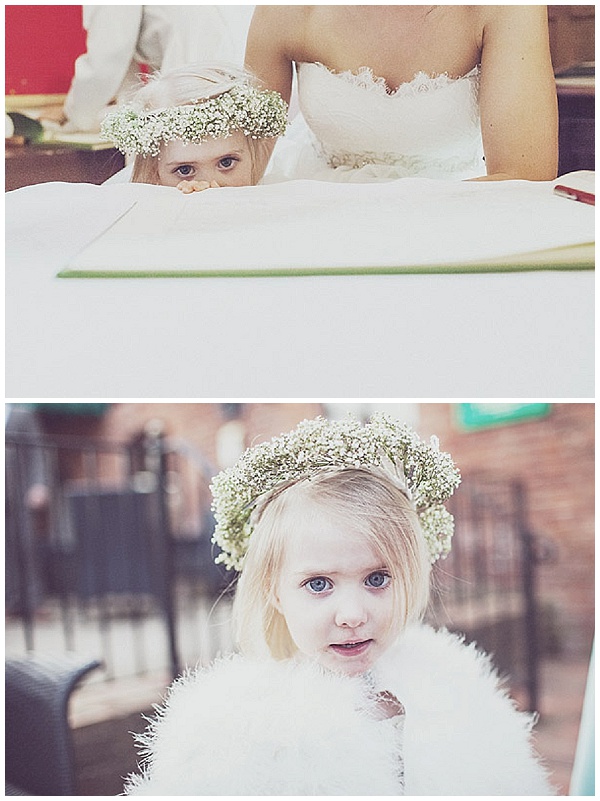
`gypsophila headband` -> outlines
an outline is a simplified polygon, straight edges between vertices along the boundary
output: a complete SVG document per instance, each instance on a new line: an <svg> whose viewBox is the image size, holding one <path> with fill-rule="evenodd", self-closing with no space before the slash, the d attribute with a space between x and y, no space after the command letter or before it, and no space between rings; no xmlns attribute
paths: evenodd
<svg viewBox="0 0 600 801"><path fill-rule="evenodd" d="M162 142L177 140L187 143L199 144L211 138L224 138L238 130L254 139L272 138L284 134L287 126L287 105L279 93L269 90L260 90L248 83L242 83L219 95L192 104L175 106L157 110L141 111L130 104L107 115L101 124L101 137L112 142L117 149L126 154L139 154L145 156L158 156Z"/></svg>
<svg viewBox="0 0 600 801"><path fill-rule="evenodd" d="M223 471L213 478L211 486L216 524L213 540L222 550L216 561L224 563L228 569L241 570L252 532L251 515L261 497L288 482L307 478L325 468L381 468L400 484L416 509L432 562L448 554L454 529L454 519L443 505L460 483L460 474L449 454L439 450L437 439L432 436L430 444L422 441L410 426L398 423L385 414L376 412L364 426L358 420L331 421L320 417L302 422L292 431L246 451L234 466Z"/></svg>

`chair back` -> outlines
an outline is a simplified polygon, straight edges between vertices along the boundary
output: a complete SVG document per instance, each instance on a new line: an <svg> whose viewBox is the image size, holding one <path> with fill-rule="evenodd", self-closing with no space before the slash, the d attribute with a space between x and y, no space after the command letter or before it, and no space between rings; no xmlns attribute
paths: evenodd
<svg viewBox="0 0 600 801"><path fill-rule="evenodd" d="M102 665L98 660L85 661L72 657L29 657L5 660L5 771L6 793L10 795L76 795L76 784L74 750L68 718L68 704L71 693L83 676Z"/></svg>

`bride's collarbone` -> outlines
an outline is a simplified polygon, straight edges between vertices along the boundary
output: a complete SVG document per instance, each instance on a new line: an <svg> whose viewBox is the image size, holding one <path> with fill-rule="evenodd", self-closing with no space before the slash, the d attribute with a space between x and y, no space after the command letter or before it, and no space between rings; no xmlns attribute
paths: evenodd
<svg viewBox="0 0 600 801"><path fill-rule="evenodd" d="M475 43L478 39L471 25L456 26L456 20L447 18L425 23L416 16L408 19L391 18L395 25L383 27L383 19L370 15L362 11L362 17L354 19L351 13L338 19L337 26L333 17L321 17L321 23L330 22L306 30L295 60L324 64L332 73L357 72L362 68L368 67L376 77L384 80L389 92L393 92L402 84L409 82L420 72L433 76L444 74L456 78L466 75L480 62L480 51ZM330 7L335 15L341 7Z"/></svg>
<svg viewBox="0 0 600 801"><path fill-rule="evenodd" d="M320 63L333 73L356 72L369 67L374 77L384 80L388 91L392 93L401 85L409 82L419 73L424 73L429 76L446 75L452 78L459 78L471 72L480 61L481 52L470 43L451 42L438 50L426 47L416 49L413 45L398 43L393 47L382 45L378 48L366 46L364 42L352 46L324 37L311 42L310 46L299 48L293 60L297 62Z"/></svg>

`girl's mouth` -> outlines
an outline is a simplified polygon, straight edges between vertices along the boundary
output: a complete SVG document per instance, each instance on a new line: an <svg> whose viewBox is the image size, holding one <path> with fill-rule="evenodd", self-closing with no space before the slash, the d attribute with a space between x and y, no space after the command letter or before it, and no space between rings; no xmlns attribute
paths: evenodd
<svg viewBox="0 0 600 801"><path fill-rule="evenodd" d="M355 656L364 653L369 647L374 640L368 639L369 640L347 643L335 644L331 644L330 647L336 653L347 657L350 656Z"/></svg>

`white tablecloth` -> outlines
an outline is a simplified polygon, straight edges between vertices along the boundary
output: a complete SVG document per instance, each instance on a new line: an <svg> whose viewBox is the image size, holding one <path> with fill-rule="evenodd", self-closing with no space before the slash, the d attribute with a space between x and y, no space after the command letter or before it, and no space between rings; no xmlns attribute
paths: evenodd
<svg viewBox="0 0 600 801"><path fill-rule="evenodd" d="M106 187L55 184L30 187L7 194L6 357L6 394L8 398L182 398L251 397L388 398L593 397L594 277L591 271L549 271L508 273L372 275L212 278L56 279L56 273L65 263L131 205L126 192L107 205Z"/></svg>

